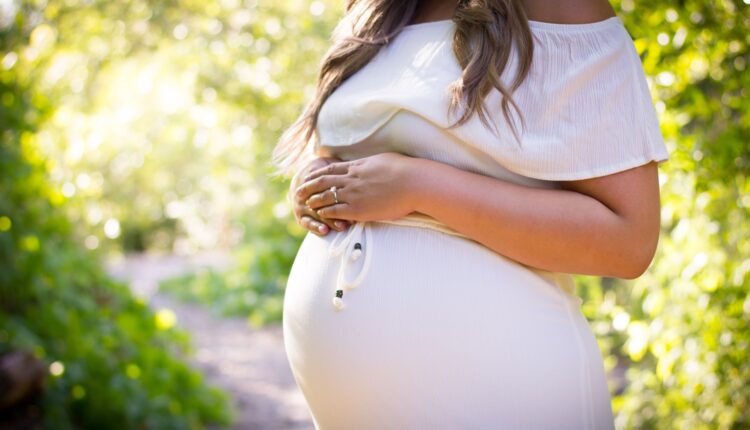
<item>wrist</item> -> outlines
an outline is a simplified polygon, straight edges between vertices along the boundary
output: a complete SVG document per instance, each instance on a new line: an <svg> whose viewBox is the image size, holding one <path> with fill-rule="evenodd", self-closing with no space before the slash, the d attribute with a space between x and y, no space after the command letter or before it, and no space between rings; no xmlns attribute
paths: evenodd
<svg viewBox="0 0 750 430"><path fill-rule="evenodd" d="M443 164L432 160L414 157L410 162L408 173L409 176L404 183L406 187L410 203L410 207L413 212L419 212L426 213L430 197L437 183L437 178L442 170Z"/></svg>

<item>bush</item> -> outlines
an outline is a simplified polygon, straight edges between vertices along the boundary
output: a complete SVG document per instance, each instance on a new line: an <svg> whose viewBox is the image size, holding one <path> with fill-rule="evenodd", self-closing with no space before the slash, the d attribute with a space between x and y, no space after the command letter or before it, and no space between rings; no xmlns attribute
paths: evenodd
<svg viewBox="0 0 750 430"><path fill-rule="evenodd" d="M0 354L17 349L31 350L49 368L44 395L39 402L45 428L172 429L201 428L206 422L228 423L230 419L227 395L205 385L202 376L176 357L189 352L188 338L173 328L169 313L154 314L141 302L132 297L126 287L107 278L96 255L82 250L74 239L71 226L64 214L64 199L58 190L50 186L47 177L49 164L41 154L33 133L33 126L50 112L44 100L31 98L27 89L19 86L18 76L6 68L0 71L0 127L0 298ZM0 57L6 56L10 35L5 32L0 39Z"/></svg>

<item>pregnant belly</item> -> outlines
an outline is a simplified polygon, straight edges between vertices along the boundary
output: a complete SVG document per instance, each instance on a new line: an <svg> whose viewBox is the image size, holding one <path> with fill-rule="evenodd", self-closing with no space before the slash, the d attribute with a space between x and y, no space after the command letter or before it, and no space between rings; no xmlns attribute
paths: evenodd
<svg viewBox="0 0 750 430"><path fill-rule="evenodd" d="M468 428L502 424L517 428L599 428L611 418L607 388L599 349L585 319L578 310L578 302L529 269L486 248L479 243L426 228L370 222L371 243L362 243L365 254L372 249L368 268L359 285L343 293L344 309L338 309L332 304L342 263L347 280L357 277L366 258L354 260L328 254L332 240L348 232L332 232L322 238L309 232L301 245L289 275L284 298L283 323L285 348L294 376L307 401L318 428Z"/></svg>

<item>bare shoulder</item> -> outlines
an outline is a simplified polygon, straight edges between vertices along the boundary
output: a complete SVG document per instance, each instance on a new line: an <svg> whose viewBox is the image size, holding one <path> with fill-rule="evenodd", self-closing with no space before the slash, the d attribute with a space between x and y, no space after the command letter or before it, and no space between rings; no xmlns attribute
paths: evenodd
<svg viewBox="0 0 750 430"><path fill-rule="evenodd" d="M615 16L614 10L607 0L559 0L555 1L543 0L521 0L529 20L563 24L580 24L596 22Z"/></svg>

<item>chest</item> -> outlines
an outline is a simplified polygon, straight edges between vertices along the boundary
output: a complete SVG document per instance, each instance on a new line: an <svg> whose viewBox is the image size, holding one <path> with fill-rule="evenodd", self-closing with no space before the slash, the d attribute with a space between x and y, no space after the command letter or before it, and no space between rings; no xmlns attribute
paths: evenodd
<svg viewBox="0 0 750 430"><path fill-rule="evenodd" d="M501 149L504 145L511 152L514 145L512 133L499 108L488 110L492 123L499 124L499 135L479 124L477 118L455 129L449 128L458 117L456 112L449 112L451 98L450 87L461 75L462 70L453 52L452 39L452 26L413 34L406 32L381 49L369 63L347 79L330 95L322 107L318 120L319 144L324 153L345 160L357 159L384 152L397 152L410 156L438 161L464 170L530 186L554 188L559 184L523 176L505 168ZM492 92L484 99L487 105L500 106L499 92ZM514 66L509 62L509 70Z"/></svg>

